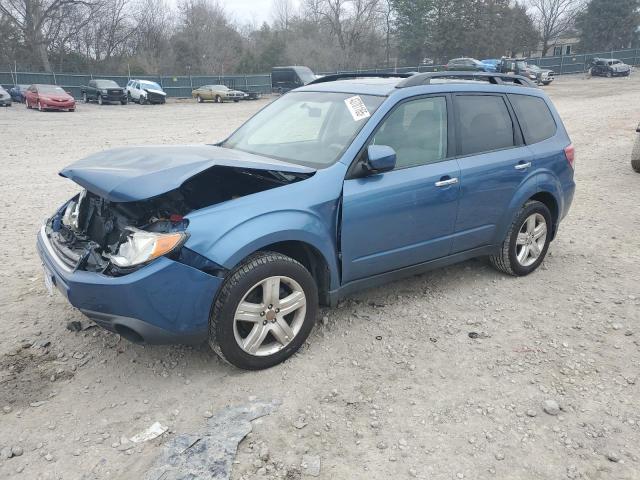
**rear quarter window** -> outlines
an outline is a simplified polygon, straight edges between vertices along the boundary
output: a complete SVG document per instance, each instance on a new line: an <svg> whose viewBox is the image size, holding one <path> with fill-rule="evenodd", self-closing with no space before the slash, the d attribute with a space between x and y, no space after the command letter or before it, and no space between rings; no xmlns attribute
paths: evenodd
<svg viewBox="0 0 640 480"><path fill-rule="evenodd" d="M557 128L555 121L544 99L537 97L525 95L512 94L508 95L519 121L526 144L534 144L545 140L555 135Z"/></svg>

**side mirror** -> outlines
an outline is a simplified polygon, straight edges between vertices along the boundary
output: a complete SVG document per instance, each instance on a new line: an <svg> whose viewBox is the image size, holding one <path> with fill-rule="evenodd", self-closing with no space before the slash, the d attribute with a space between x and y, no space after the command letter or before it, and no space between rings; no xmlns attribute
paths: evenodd
<svg viewBox="0 0 640 480"><path fill-rule="evenodd" d="M393 170L396 165L396 152L392 147L385 145L370 145L367 149L367 159L365 167L370 173L381 173Z"/></svg>

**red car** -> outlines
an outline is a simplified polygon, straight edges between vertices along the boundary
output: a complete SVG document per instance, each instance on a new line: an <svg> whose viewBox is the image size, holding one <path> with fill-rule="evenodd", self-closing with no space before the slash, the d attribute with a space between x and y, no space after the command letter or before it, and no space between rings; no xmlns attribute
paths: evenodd
<svg viewBox="0 0 640 480"><path fill-rule="evenodd" d="M41 111L48 110L62 110L75 111L75 99L62 88L58 86L41 84L33 84L26 90L25 99L26 107L29 109L34 107Z"/></svg>

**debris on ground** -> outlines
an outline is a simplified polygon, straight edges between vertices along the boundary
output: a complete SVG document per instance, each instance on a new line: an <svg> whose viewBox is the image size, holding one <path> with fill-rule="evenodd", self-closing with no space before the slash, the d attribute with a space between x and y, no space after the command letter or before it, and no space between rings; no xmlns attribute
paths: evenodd
<svg viewBox="0 0 640 480"><path fill-rule="evenodd" d="M232 463L235 458L238 444L252 429L251 421L271 413L277 408L277 403L257 402L247 405L226 408L208 419L206 427L200 432L196 434L183 434L172 438L166 443L162 454L144 476L145 480L226 480L230 478Z"/></svg>
<svg viewBox="0 0 640 480"><path fill-rule="evenodd" d="M139 443L148 441L158 437L167 431L168 427L163 425L158 422L154 422L150 427L143 431L133 436L129 440L134 443Z"/></svg>

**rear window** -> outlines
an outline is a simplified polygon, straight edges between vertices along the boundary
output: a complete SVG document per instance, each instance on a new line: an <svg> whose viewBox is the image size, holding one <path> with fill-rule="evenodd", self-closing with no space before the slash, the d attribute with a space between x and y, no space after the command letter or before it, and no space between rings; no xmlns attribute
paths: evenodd
<svg viewBox="0 0 640 480"><path fill-rule="evenodd" d="M513 147L515 145L514 138L513 124L508 110L502 96L466 95L457 95L455 99L458 118L458 134L461 141L461 155L470 155Z"/></svg>
<svg viewBox="0 0 640 480"><path fill-rule="evenodd" d="M547 139L555 135L557 128L553 117L546 103L542 98L526 95L510 94L509 99L513 106L519 121L524 137L526 144L532 144L537 143Z"/></svg>

